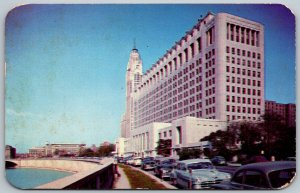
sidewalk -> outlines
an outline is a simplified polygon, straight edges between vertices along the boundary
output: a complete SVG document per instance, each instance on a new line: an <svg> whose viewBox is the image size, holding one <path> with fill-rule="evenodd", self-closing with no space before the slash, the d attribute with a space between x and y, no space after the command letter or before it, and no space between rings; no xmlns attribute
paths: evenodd
<svg viewBox="0 0 300 193"><path fill-rule="evenodd" d="M122 168L118 167L118 171L120 174L119 178L118 176L116 176L114 184L113 189L131 189L131 187L129 183L128 179Z"/></svg>

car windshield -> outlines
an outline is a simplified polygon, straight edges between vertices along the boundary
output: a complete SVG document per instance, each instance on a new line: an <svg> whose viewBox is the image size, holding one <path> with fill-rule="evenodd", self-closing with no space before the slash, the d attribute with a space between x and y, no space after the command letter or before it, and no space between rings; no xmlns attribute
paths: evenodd
<svg viewBox="0 0 300 193"><path fill-rule="evenodd" d="M187 165L187 168L190 169L194 170L201 169L212 169L214 168L212 164L208 162L200 162L198 163L192 163Z"/></svg>
<svg viewBox="0 0 300 193"><path fill-rule="evenodd" d="M290 169L288 169L270 172L269 175L270 182L273 188L283 188L290 184L294 177L296 173L296 169L294 168Z"/></svg>

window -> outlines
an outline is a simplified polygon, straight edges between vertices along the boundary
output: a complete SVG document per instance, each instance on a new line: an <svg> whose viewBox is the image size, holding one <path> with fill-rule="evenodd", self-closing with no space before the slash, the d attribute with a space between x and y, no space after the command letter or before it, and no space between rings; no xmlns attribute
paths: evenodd
<svg viewBox="0 0 300 193"><path fill-rule="evenodd" d="M185 55L185 62L188 62L188 52L187 47L184 51Z"/></svg>
<svg viewBox="0 0 300 193"><path fill-rule="evenodd" d="M180 125L179 127L175 127L177 128L178 136L178 140L179 144L182 144L182 133Z"/></svg>
<svg viewBox="0 0 300 193"><path fill-rule="evenodd" d="M246 55L246 51L244 50L242 50L242 56L245 56Z"/></svg>
<svg viewBox="0 0 300 193"><path fill-rule="evenodd" d="M195 54L194 48L194 44L193 42L190 46L191 54L193 58Z"/></svg>
<svg viewBox="0 0 300 193"><path fill-rule="evenodd" d="M267 182L264 176L264 175L257 171L246 171L245 174L244 179L245 177L244 181L245 185L247 185L251 186L264 188L268 187Z"/></svg>
<svg viewBox="0 0 300 193"><path fill-rule="evenodd" d="M226 48L226 53L230 53L230 49L228 45Z"/></svg>

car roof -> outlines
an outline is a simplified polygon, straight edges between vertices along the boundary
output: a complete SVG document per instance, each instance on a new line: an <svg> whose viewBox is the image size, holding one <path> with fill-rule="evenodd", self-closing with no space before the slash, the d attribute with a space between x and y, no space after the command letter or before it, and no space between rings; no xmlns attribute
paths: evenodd
<svg viewBox="0 0 300 193"><path fill-rule="evenodd" d="M239 171L243 169L252 170L259 170L265 172L263 173L268 173L273 171L287 169L296 168L296 162L294 161L275 161L273 162L263 162L248 164L240 167L237 171Z"/></svg>
<svg viewBox="0 0 300 193"><path fill-rule="evenodd" d="M210 163L212 162L208 159L189 159L187 160L183 160L178 162L180 163L191 164L191 163L206 162Z"/></svg>

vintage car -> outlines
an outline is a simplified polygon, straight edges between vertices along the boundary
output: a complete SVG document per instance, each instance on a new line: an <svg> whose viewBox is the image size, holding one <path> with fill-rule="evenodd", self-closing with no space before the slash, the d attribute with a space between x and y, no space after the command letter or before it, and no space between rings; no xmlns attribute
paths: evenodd
<svg viewBox="0 0 300 193"><path fill-rule="evenodd" d="M145 159L147 160L143 160L141 165L141 169L146 170L154 170L155 166L155 162L154 161L150 159Z"/></svg>
<svg viewBox="0 0 300 193"><path fill-rule="evenodd" d="M224 157L220 156L214 156L211 160L211 162L215 165L226 165L226 161Z"/></svg>
<svg viewBox="0 0 300 193"><path fill-rule="evenodd" d="M275 161L273 162L267 162L255 163L249 164L242 166L236 170L232 177L231 181L213 185L213 189L233 189L237 190L246 189L252 190L271 189L281 189L288 186L293 180L296 174L296 161Z"/></svg>
<svg viewBox="0 0 300 193"><path fill-rule="evenodd" d="M141 166L142 162L142 158L140 157L135 157L134 156L133 161L131 165L135 166L138 167L136 166Z"/></svg>
<svg viewBox="0 0 300 193"><path fill-rule="evenodd" d="M156 175L162 179L166 179L170 178L170 174L177 164L176 161L178 161L174 158L168 158L163 160L162 160L158 166L157 164L154 171L155 175Z"/></svg>
<svg viewBox="0 0 300 193"><path fill-rule="evenodd" d="M218 171L215 167L214 167L209 159L191 159L189 160L179 161L176 167L171 174L171 179L179 186L186 189L205 189L210 188L212 184L221 183L219 182L225 181L229 181L231 177L232 176L228 173Z"/></svg>

